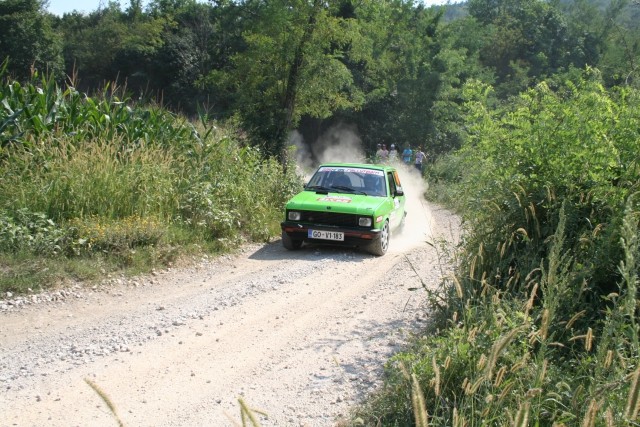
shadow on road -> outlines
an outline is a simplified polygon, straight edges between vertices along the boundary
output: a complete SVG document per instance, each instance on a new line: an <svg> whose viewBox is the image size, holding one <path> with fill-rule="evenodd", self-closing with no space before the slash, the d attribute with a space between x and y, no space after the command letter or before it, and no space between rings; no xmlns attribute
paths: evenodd
<svg viewBox="0 0 640 427"><path fill-rule="evenodd" d="M327 260L358 262L375 257L363 249L334 245L325 245L304 243L300 249L296 250L288 250L283 247L280 238L276 241L266 244L261 247L248 257L250 259L272 261L287 260L287 259L294 260Z"/></svg>

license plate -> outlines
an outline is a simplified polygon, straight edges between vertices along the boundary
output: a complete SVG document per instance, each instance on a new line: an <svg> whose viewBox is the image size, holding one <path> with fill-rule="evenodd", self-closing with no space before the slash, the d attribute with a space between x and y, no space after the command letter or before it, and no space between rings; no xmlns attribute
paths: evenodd
<svg viewBox="0 0 640 427"><path fill-rule="evenodd" d="M344 233L342 232L329 231L319 230L315 230L309 229L308 232L308 238L327 240L340 241L344 241Z"/></svg>

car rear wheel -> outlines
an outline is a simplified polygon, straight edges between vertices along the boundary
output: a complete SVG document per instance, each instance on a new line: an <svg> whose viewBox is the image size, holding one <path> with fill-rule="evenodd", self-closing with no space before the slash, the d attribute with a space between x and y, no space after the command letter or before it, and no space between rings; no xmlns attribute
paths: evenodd
<svg viewBox="0 0 640 427"><path fill-rule="evenodd" d="M302 245L302 240L294 239L293 239L284 231L282 231L282 243L285 248L289 250L295 250L299 249Z"/></svg>
<svg viewBox="0 0 640 427"><path fill-rule="evenodd" d="M373 243L368 248L369 252L377 256L383 256L387 251L389 246L390 236L389 224L386 220L380 233L380 239Z"/></svg>

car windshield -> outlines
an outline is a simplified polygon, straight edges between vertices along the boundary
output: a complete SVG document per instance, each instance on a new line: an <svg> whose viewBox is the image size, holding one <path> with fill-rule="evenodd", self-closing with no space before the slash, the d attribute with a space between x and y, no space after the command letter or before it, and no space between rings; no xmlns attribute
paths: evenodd
<svg viewBox="0 0 640 427"><path fill-rule="evenodd" d="M325 191L345 193L358 193L371 196L382 197L386 196L386 186L384 180L384 174L381 170L352 167L330 166L321 166L313 176L305 188L310 191Z"/></svg>

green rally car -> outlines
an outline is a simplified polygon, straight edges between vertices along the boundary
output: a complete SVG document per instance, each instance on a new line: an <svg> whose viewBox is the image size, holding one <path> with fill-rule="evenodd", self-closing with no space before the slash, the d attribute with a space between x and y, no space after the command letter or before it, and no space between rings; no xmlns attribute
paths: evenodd
<svg viewBox="0 0 640 427"><path fill-rule="evenodd" d="M403 225L405 218L405 197L396 168L387 165L331 163L320 165L303 190L286 203L285 221L281 222L283 247L290 250L299 249L304 242L339 244L364 248L376 255L384 255L388 250L391 231Z"/></svg>

